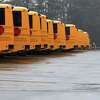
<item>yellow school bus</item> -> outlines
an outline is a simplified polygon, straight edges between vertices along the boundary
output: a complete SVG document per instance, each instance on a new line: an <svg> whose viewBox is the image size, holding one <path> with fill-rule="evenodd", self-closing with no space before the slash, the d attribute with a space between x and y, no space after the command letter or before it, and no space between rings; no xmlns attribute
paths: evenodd
<svg viewBox="0 0 100 100"><path fill-rule="evenodd" d="M53 27L53 21L49 19L47 19L47 27L48 39L48 49L51 50L55 50L54 42L54 38Z"/></svg>
<svg viewBox="0 0 100 100"><path fill-rule="evenodd" d="M48 37L47 28L47 24L46 20L47 20L45 15L40 15L40 22L41 36L41 45L42 49L48 49Z"/></svg>
<svg viewBox="0 0 100 100"><path fill-rule="evenodd" d="M79 29L78 30L78 37L79 37L77 41L81 44L80 45L79 48L82 49L86 48L85 47L85 35L83 30Z"/></svg>
<svg viewBox="0 0 100 100"><path fill-rule="evenodd" d="M72 49L81 47L80 46L79 37L78 30L74 24L67 24L65 25L66 35L66 45L67 49Z"/></svg>
<svg viewBox="0 0 100 100"><path fill-rule="evenodd" d="M13 28L12 13L12 6L8 4L0 4L0 53L4 52L8 52L12 50L13 48L14 50L13 39L14 39L13 34Z"/></svg>
<svg viewBox="0 0 100 100"><path fill-rule="evenodd" d="M60 38L61 47L62 49L66 49L66 39L65 28L65 24L61 22L60 27L60 32L59 32L61 36L60 35L61 39Z"/></svg>
<svg viewBox="0 0 100 100"><path fill-rule="evenodd" d="M53 21L53 26L54 40L54 44L56 49L65 49L66 48L66 44L65 31L64 23L63 23L59 21Z"/></svg>
<svg viewBox="0 0 100 100"><path fill-rule="evenodd" d="M40 24L40 16L37 12L31 11L29 11L28 16L29 14L29 19L30 33L30 38L33 48L33 49L37 50L41 50L41 37Z"/></svg>
<svg viewBox="0 0 100 100"><path fill-rule="evenodd" d="M80 48L83 49L91 47L90 46L90 41L88 33L83 31L84 30L78 29L79 36Z"/></svg>
<svg viewBox="0 0 100 100"><path fill-rule="evenodd" d="M90 38L88 32L84 32L85 36L85 48L88 49L90 48Z"/></svg>
<svg viewBox="0 0 100 100"><path fill-rule="evenodd" d="M30 44L30 37L29 24L28 13L28 9L24 7L14 7L13 10L13 17L14 31L14 44L15 48L14 51L18 51L29 50L32 48Z"/></svg>

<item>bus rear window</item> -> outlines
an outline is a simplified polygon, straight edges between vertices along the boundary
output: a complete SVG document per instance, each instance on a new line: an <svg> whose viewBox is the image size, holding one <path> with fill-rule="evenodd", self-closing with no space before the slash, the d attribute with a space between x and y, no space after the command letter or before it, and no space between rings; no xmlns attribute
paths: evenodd
<svg viewBox="0 0 100 100"><path fill-rule="evenodd" d="M42 18L40 16L40 29L42 29Z"/></svg>
<svg viewBox="0 0 100 100"><path fill-rule="evenodd" d="M29 15L29 24L30 28L33 28L33 24L32 15Z"/></svg>
<svg viewBox="0 0 100 100"><path fill-rule="evenodd" d="M5 8L0 8L0 25L5 25Z"/></svg>
<svg viewBox="0 0 100 100"><path fill-rule="evenodd" d="M49 32L49 24L48 26L49 23L47 21L47 32Z"/></svg>
<svg viewBox="0 0 100 100"><path fill-rule="evenodd" d="M21 11L13 11L13 18L14 26L18 26L18 27L22 26L22 20Z"/></svg>
<svg viewBox="0 0 100 100"><path fill-rule="evenodd" d="M65 31L66 35L70 35L70 27L65 27Z"/></svg>
<svg viewBox="0 0 100 100"><path fill-rule="evenodd" d="M57 23L53 23L53 32L55 33L59 32L58 31Z"/></svg>

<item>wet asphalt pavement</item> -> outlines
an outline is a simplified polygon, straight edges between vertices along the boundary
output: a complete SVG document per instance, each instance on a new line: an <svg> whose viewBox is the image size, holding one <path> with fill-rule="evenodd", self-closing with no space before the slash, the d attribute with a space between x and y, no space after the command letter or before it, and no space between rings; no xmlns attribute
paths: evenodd
<svg viewBox="0 0 100 100"><path fill-rule="evenodd" d="M55 53L47 55L36 55L24 57L25 56L17 57L8 57L0 58L0 100L100 100L100 51L90 51L78 52L74 51L76 52L64 53Z"/></svg>

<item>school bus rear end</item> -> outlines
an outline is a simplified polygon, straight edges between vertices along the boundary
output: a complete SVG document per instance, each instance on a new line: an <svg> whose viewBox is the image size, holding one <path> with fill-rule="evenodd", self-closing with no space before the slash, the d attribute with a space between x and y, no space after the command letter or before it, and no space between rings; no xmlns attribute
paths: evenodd
<svg viewBox="0 0 100 100"><path fill-rule="evenodd" d="M47 24L46 20L47 20L45 15L40 15L40 22L41 36L41 46L43 50L48 49L48 37L47 28Z"/></svg>
<svg viewBox="0 0 100 100"><path fill-rule="evenodd" d="M66 48L66 44L65 33L64 24L62 22L58 21L53 21L53 29L54 37L55 49L65 49Z"/></svg>
<svg viewBox="0 0 100 100"><path fill-rule="evenodd" d="M66 45L67 49L71 49L78 48L79 44L78 40L77 42L78 38L78 34L76 26L72 24L67 24L65 25L66 35L67 33L66 38L66 43L67 47Z"/></svg>
<svg viewBox="0 0 100 100"><path fill-rule="evenodd" d="M13 28L12 13L12 6L8 4L0 4L0 53L6 53L11 52L12 49L14 49L13 40L14 39L13 34Z"/></svg>
<svg viewBox="0 0 100 100"><path fill-rule="evenodd" d="M79 37L77 41L81 44L80 45L79 49L80 49L84 48L85 42L84 38L85 39L84 35L85 36L83 33L83 30L79 29L78 30L78 37Z"/></svg>
<svg viewBox="0 0 100 100"><path fill-rule="evenodd" d="M86 35L83 30L79 29L78 28L79 39L78 40L80 43L80 49L84 49L86 44Z"/></svg>
<svg viewBox="0 0 100 100"><path fill-rule="evenodd" d="M29 11L28 16L29 14L29 19L30 33L30 38L33 49L37 50L41 50L42 46L41 48L41 37L40 24L40 17L38 13L33 11Z"/></svg>
<svg viewBox="0 0 100 100"><path fill-rule="evenodd" d="M54 50L55 49L54 44L54 40L53 27L53 21L49 19L47 21L47 27L48 39L48 49L50 50Z"/></svg>
<svg viewBox="0 0 100 100"><path fill-rule="evenodd" d="M90 48L90 38L88 33L87 32L83 32L84 34L84 43L85 41L84 46L87 50L88 49Z"/></svg>
<svg viewBox="0 0 100 100"><path fill-rule="evenodd" d="M61 22L57 21L53 21L53 27L54 39L54 43L55 49L59 49L60 48L60 44L59 31L59 23Z"/></svg>
<svg viewBox="0 0 100 100"><path fill-rule="evenodd" d="M66 38L65 31L65 27L64 23L61 22L60 31L61 40L60 38L61 47L62 49L66 49Z"/></svg>
<svg viewBox="0 0 100 100"><path fill-rule="evenodd" d="M29 26L28 13L28 9L24 7L14 7L13 10L13 16L14 30L14 42L15 50L14 48L15 53L17 51L26 51L31 49L32 48L30 44L30 37Z"/></svg>

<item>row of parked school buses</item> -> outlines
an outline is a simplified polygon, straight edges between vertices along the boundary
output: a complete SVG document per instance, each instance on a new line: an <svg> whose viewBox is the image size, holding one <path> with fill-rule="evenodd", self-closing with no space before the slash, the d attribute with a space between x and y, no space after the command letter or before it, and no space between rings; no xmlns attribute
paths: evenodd
<svg viewBox="0 0 100 100"><path fill-rule="evenodd" d="M81 30L77 29L75 25L71 24L66 24L60 21L58 21L47 19L48 18L44 15L37 13L39 12L29 11L27 8L23 7L13 7L12 5L6 4L0 4L0 53L8 53L17 52L34 50L38 51L45 50L57 50L59 49L66 50L78 48L81 49L90 47L90 41L88 33Z"/></svg>

